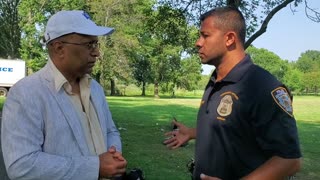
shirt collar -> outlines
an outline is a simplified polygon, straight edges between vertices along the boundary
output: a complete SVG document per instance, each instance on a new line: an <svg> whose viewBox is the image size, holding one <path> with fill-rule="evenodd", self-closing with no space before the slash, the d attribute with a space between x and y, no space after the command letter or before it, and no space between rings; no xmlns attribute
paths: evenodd
<svg viewBox="0 0 320 180"><path fill-rule="evenodd" d="M72 94L72 88L70 84L60 71L58 70L54 64L51 59L49 59L48 64L52 71L52 75L54 79L54 83L55 89L57 92L63 87L66 91L68 94ZM90 87L91 79L92 79L90 75L89 74L85 74L80 80L81 81L89 88Z"/></svg>
<svg viewBox="0 0 320 180"><path fill-rule="evenodd" d="M248 55L246 55L233 69L226 75L227 76L220 81L229 82L237 82L242 78L245 73L253 63L250 56ZM212 74L210 79L211 81L215 82L217 75L215 70Z"/></svg>

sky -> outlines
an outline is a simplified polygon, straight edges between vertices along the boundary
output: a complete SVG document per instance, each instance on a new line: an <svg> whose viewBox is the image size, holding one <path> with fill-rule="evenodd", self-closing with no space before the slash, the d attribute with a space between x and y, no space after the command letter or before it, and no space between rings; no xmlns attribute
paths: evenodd
<svg viewBox="0 0 320 180"><path fill-rule="evenodd" d="M268 27L266 32L260 36L252 43L255 47L259 48L263 48L268 50L278 55L282 59L292 61L296 61L300 56L300 55L308 50L316 50L320 51L320 22L318 23L311 20L306 16L305 11L305 5L306 4L302 3L298 6L293 9L297 12L292 12L289 5L278 12L273 17L269 23ZM316 10L320 13L320 0L307 0L309 6ZM214 66L203 65L204 72L201 74L209 74Z"/></svg>

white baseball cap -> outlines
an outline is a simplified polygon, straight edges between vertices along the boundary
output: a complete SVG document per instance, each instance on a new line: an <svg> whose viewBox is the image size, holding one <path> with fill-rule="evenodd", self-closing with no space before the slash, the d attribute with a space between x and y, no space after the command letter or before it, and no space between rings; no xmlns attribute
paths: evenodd
<svg viewBox="0 0 320 180"><path fill-rule="evenodd" d="M108 35L112 33L113 33L114 29L110 27L97 26L90 18L90 16L84 11L79 10L75 10L67 11L63 10L58 12L50 17L47 24L44 36L46 43L50 42L52 40L67 34L74 33L76 33L86 35L97 36Z"/></svg>

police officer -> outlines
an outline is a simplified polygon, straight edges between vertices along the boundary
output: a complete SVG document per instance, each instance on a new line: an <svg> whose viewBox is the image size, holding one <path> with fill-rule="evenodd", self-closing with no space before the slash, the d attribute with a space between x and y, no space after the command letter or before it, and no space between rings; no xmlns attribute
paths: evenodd
<svg viewBox="0 0 320 180"><path fill-rule="evenodd" d="M172 122L180 129L165 134L173 137L164 142L169 147L174 149L191 139L196 139L194 179L221 179L225 180L232 179L283 179L296 173L300 168L300 159L301 155L296 124L293 114L291 97L286 87L267 71L254 64L249 55L245 54L244 46L246 30L244 17L238 9L231 7L224 7L211 10L200 17L201 23L200 36L196 43L202 63L212 65L216 67L206 87L198 114L197 128L189 128L178 122Z"/></svg>

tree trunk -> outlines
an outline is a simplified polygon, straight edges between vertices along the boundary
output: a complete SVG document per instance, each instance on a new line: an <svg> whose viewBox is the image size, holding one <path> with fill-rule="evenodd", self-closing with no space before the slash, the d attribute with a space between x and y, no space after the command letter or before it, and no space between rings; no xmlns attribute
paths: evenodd
<svg viewBox="0 0 320 180"><path fill-rule="evenodd" d="M159 98L159 92L158 87L159 89L159 84L157 80L156 80L154 84L154 96L155 98Z"/></svg>
<svg viewBox="0 0 320 180"><path fill-rule="evenodd" d="M111 94L109 95L114 96L116 95L115 90L115 83L114 79L110 79L111 87Z"/></svg>
<svg viewBox="0 0 320 180"><path fill-rule="evenodd" d="M173 86L172 89L172 98L175 98L175 86Z"/></svg>
<svg viewBox="0 0 320 180"><path fill-rule="evenodd" d="M142 92L141 96L145 96L146 95L145 93L146 85L146 84L143 80L142 85Z"/></svg>
<svg viewBox="0 0 320 180"><path fill-rule="evenodd" d="M172 94L172 98L175 98L175 91L173 89Z"/></svg>

